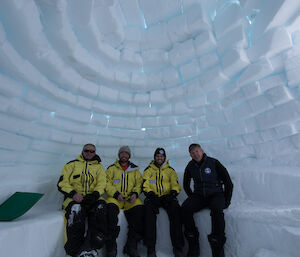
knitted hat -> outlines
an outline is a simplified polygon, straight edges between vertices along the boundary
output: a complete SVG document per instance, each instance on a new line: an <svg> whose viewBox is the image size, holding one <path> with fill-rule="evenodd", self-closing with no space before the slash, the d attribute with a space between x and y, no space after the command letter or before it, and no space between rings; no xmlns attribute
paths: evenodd
<svg viewBox="0 0 300 257"><path fill-rule="evenodd" d="M119 153L125 152L129 154L129 158L131 155L131 151L129 147L130 146L123 146L121 147L120 148L118 154L119 155L121 154Z"/></svg>
<svg viewBox="0 0 300 257"><path fill-rule="evenodd" d="M157 148L155 151L154 155L154 159L156 155L159 154L165 155L164 156L166 159L166 153L164 149L162 148Z"/></svg>

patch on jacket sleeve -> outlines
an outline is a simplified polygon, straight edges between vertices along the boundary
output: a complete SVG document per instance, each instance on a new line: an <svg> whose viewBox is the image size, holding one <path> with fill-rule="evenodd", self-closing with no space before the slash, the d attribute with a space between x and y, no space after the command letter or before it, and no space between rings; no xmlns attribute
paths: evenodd
<svg viewBox="0 0 300 257"><path fill-rule="evenodd" d="M156 184L156 180L149 180L149 184Z"/></svg>
<svg viewBox="0 0 300 257"><path fill-rule="evenodd" d="M115 184L120 183L120 179L114 179L113 181Z"/></svg>

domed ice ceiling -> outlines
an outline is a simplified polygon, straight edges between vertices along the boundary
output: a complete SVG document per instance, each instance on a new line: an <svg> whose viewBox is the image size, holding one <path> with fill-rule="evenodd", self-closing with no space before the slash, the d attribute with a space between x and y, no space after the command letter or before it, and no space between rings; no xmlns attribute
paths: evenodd
<svg viewBox="0 0 300 257"><path fill-rule="evenodd" d="M42 164L54 158L67 159L79 151L83 143L94 142L104 158L115 157L120 145L129 145L132 149L133 157L139 159L152 158L154 149L159 146L165 147L169 158L176 158L188 156L187 148L190 143L198 142L209 152L224 160L237 162L248 159L265 160L272 163L298 164L295 160L299 153L300 142L299 103L299 6L298 1L270 0L263 1L253 0L234 1L152 0L1 0L0 5L0 111L1 163L10 162L10 151L15 151L18 161L24 164L38 158Z"/></svg>

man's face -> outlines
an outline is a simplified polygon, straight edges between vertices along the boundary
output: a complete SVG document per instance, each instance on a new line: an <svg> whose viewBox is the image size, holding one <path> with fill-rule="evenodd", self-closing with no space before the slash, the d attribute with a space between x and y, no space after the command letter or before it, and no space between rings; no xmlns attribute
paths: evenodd
<svg viewBox="0 0 300 257"><path fill-rule="evenodd" d="M162 154L156 154L154 160L156 164L160 167L164 162L165 160L165 156Z"/></svg>
<svg viewBox="0 0 300 257"><path fill-rule="evenodd" d="M119 155L119 160L123 163L129 162L128 161L130 157L128 153L126 152L121 152Z"/></svg>
<svg viewBox="0 0 300 257"><path fill-rule="evenodd" d="M84 148L82 152L83 157L87 160L90 160L94 158L96 154L95 149L95 147L93 146L87 145L89 146L84 147Z"/></svg>
<svg viewBox="0 0 300 257"><path fill-rule="evenodd" d="M202 149L203 148L197 147L193 148L190 152L190 154L191 158L198 162L202 160L203 154L204 153Z"/></svg>

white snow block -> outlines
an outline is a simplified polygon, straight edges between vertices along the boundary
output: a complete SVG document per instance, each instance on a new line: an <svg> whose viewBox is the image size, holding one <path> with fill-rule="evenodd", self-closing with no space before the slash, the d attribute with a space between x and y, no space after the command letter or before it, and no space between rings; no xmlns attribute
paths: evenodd
<svg viewBox="0 0 300 257"><path fill-rule="evenodd" d="M23 86L15 80L13 80L10 78L1 74L0 75L0 86L1 94L5 96L12 97L21 97L23 93L23 90L24 86Z"/></svg>
<svg viewBox="0 0 300 257"><path fill-rule="evenodd" d="M150 101L150 93L136 93L135 95L134 93L133 103L134 105L141 106L149 105Z"/></svg>
<svg viewBox="0 0 300 257"><path fill-rule="evenodd" d="M119 2L122 12L124 15L128 26L136 26L142 28L144 27L144 23L143 18L141 14L141 9L140 11L138 0L131 1L129 2L125 0L124 0L119 1Z"/></svg>
<svg viewBox="0 0 300 257"><path fill-rule="evenodd" d="M197 57L198 56L200 56L206 53L215 49L216 47L216 42L213 35L212 35L211 31L207 30L202 30L199 35L195 38L194 43L195 48Z"/></svg>
<svg viewBox="0 0 300 257"><path fill-rule="evenodd" d="M175 86L181 84L181 80L179 74L177 70L171 67L162 71L162 83L161 81L162 86L166 88L166 87L170 87Z"/></svg>
<svg viewBox="0 0 300 257"><path fill-rule="evenodd" d="M64 132L60 130L54 129L53 129L50 137L51 139L52 140L57 142L66 143L70 144L71 142L72 135L68 132Z"/></svg>
<svg viewBox="0 0 300 257"><path fill-rule="evenodd" d="M292 96L290 92L289 93L289 89L284 86L279 86L271 88L266 91L266 95L273 105L279 105L286 102L291 100L292 98Z"/></svg>
<svg viewBox="0 0 300 257"><path fill-rule="evenodd" d="M49 138L51 133L51 129L48 127L43 126L39 124L34 123L8 115L0 113L0 119L1 121L0 128L11 132L19 135L23 135L28 137L32 137L36 138L45 139Z"/></svg>
<svg viewBox="0 0 300 257"><path fill-rule="evenodd" d="M167 66L169 64L168 60L168 56L167 52L161 49L146 49L148 50L143 50L141 53L142 60L143 62L143 69L146 71L157 70Z"/></svg>
<svg viewBox="0 0 300 257"><path fill-rule="evenodd" d="M98 140L98 137L95 135L90 135L76 134L72 133L71 136L71 143L74 144L84 145L85 144L88 142L91 142L92 144L96 144Z"/></svg>
<svg viewBox="0 0 300 257"><path fill-rule="evenodd" d="M140 0L140 6L143 12L145 18L146 24L150 25L153 24L157 23L180 13L181 8L180 1L178 0L168 0L162 1L156 0L150 1L144 0Z"/></svg>
<svg viewBox="0 0 300 257"><path fill-rule="evenodd" d="M244 50L233 49L231 50L230 50L223 56L222 61L222 65L224 70L224 74L231 78L232 78L250 64L247 56Z"/></svg>
<svg viewBox="0 0 300 257"><path fill-rule="evenodd" d="M170 137L172 138L176 138L188 136L196 135L196 126L192 125L194 124L189 124L187 125L179 125L170 127Z"/></svg>
<svg viewBox="0 0 300 257"><path fill-rule="evenodd" d="M147 80L147 75L143 73L138 72L133 72L132 75L130 84L130 88L134 90L139 90L144 89L144 90L148 89Z"/></svg>
<svg viewBox="0 0 300 257"><path fill-rule="evenodd" d="M115 117L113 116L109 118L108 128L113 128L130 129L137 130L141 129L141 120L135 117L129 117L125 118L121 117Z"/></svg>
<svg viewBox="0 0 300 257"><path fill-rule="evenodd" d="M148 116L156 116L157 114L157 109L152 107L148 107L138 106L140 107L136 107L136 114L139 116L143 116L141 117Z"/></svg>
<svg viewBox="0 0 300 257"><path fill-rule="evenodd" d="M108 120L111 118L106 115L94 114L93 115L93 116L91 120L91 123L97 126L99 126L106 127L108 123Z"/></svg>
<svg viewBox="0 0 300 257"><path fill-rule="evenodd" d="M163 90L152 90L150 93L150 99L151 105L154 105L165 104L167 101L165 94L165 91Z"/></svg>
<svg viewBox="0 0 300 257"><path fill-rule="evenodd" d="M115 89L110 88L105 86L100 85L98 88L99 88L98 94L98 98L104 101L112 102L113 103L117 103L117 102L119 95L119 91Z"/></svg>
<svg viewBox="0 0 300 257"><path fill-rule="evenodd" d="M252 115L252 111L251 106L248 101L244 102L243 102L239 104L238 104L232 108L232 116L233 120L243 120L248 117Z"/></svg>
<svg viewBox="0 0 300 257"><path fill-rule="evenodd" d="M246 96L250 98L251 97L255 97L261 94L262 93L261 86L261 80L260 82L256 81L257 82L253 82L246 85L241 88L242 93Z"/></svg>
<svg viewBox="0 0 300 257"><path fill-rule="evenodd" d="M185 14L184 14L177 16L169 20L167 24L167 32L171 42L174 44L186 41L189 37L188 32L189 30L187 24L187 19Z"/></svg>
<svg viewBox="0 0 300 257"><path fill-rule="evenodd" d="M300 55L295 55L297 56L287 56L287 57L284 64L285 64L285 68L286 74L288 81L289 86L294 87L298 85L300 81L300 76L299 72L300 66Z"/></svg>
<svg viewBox="0 0 300 257"><path fill-rule="evenodd" d="M187 83L186 82L185 88L185 92L186 98L187 100L194 97L198 96L202 96L201 97L206 95L206 93L203 89L202 85L200 83L199 79L196 79L191 81Z"/></svg>
<svg viewBox="0 0 300 257"><path fill-rule="evenodd" d="M226 117L224 113L225 112L220 111L220 112L213 113L206 116L208 117L206 117L207 123L208 125L213 127L214 126L219 126L223 124L226 124L228 122Z"/></svg>
<svg viewBox="0 0 300 257"><path fill-rule="evenodd" d="M253 111L253 113L260 113L268 110L272 108L273 106L271 102L270 101L267 96L263 95L260 95L254 98L249 99L248 102L251 107L251 108Z"/></svg>
<svg viewBox="0 0 300 257"><path fill-rule="evenodd" d="M182 115L186 114L191 113L191 109L189 108L185 102L176 102L178 103L174 103L174 114L177 115Z"/></svg>
<svg viewBox="0 0 300 257"><path fill-rule="evenodd" d="M96 112L96 113L108 115L117 115L122 116L120 115L131 116L135 116L136 114L136 109L134 106L124 105L115 105L103 103L104 102L93 101L93 110L97 111Z"/></svg>
<svg viewBox="0 0 300 257"><path fill-rule="evenodd" d="M160 126L158 119L158 117L142 117L141 120L142 128L149 128L156 127Z"/></svg>
<svg viewBox="0 0 300 257"><path fill-rule="evenodd" d="M20 100L14 99L13 99L9 101L9 106L8 104L6 112L10 114L11 115L24 119L32 121L34 120L38 120L40 115L40 110L37 108L27 103Z"/></svg>
<svg viewBox="0 0 300 257"><path fill-rule="evenodd" d="M83 123L88 123L90 122L91 114L89 111L86 111L73 108L64 108L62 107L57 110L55 115L56 115L59 117L65 118L76 122Z"/></svg>
<svg viewBox="0 0 300 257"><path fill-rule="evenodd" d="M206 91L214 90L219 88L223 86L227 83L229 82L229 80L222 72L219 66L217 66L202 73L199 78L199 84L202 85L203 89Z"/></svg>
<svg viewBox="0 0 300 257"><path fill-rule="evenodd" d="M236 5L235 3L230 5L219 13L217 11L217 14L213 24L214 28L217 38L220 38L229 31L239 25L243 22L243 16L241 11L241 7L237 4Z"/></svg>
<svg viewBox="0 0 300 257"><path fill-rule="evenodd" d="M263 142L263 140L260 133L258 132L253 132L255 133L250 133L243 135L242 136L245 143L246 144L251 145L255 145Z"/></svg>
<svg viewBox="0 0 300 257"><path fill-rule="evenodd" d="M300 5L299 1L287 0L274 0L271 5L269 5L265 8L260 9L260 13L257 16L255 20L255 25L253 28L253 38L255 42L266 32L271 29L276 27L281 26L286 23L288 23L291 17L297 17Z"/></svg>
<svg viewBox="0 0 300 257"><path fill-rule="evenodd" d="M242 74L237 81L238 86L242 86L246 84L254 81L259 80L269 75L273 72L273 70L271 66L269 61L266 59L264 59L254 64L250 64Z"/></svg>
<svg viewBox="0 0 300 257"><path fill-rule="evenodd" d="M173 66L177 66L195 57L195 51L193 41L194 40L190 39L182 43L175 44L173 48L170 50L168 54L170 62Z"/></svg>
<svg viewBox="0 0 300 257"><path fill-rule="evenodd" d="M215 127L206 127L208 128L200 129L198 132L199 141L200 140L204 140L204 141L212 139L219 138L221 137L221 134L219 128Z"/></svg>
<svg viewBox="0 0 300 257"><path fill-rule="evenodd" d="M184 81L192 80L193 78L197 77L201 73L198 61L195 59L192 60L186 64L180 66L180 71L182 75Z"/></svg>
<svg viewBox="0 0 300 257"><path fill-rule="evenodd" d="M291 122L299 119L300 106L299 102L295 100L292 100L288 102L277 106L268 111L262 113L256 116L255 118L260 129L265 129L275 127L275 126L290 122Z"/></svg>
<svg viewBox="0 0 300 257"><path fill-rule="evenodd" d="M202 94L204 95L197 96L192 98L189 98L186 100L188 107L193 108L195 108L197 111L200 106L205 106L207 104L207 100L206 95Z"/></svg>
<svg viewBox="0 0 300 257"><path fill-rule="evenodd" d="M172 44L169 37L168 32L167 25L164 23L160 23L154 26L150 26L147 30L144 30L142 36L142 40L140 44L141 45L141 49L162 49L166 50L170 48Z"/></svg>
<svg viewBox="0 0 300 257"><path fill-rule="evenodd" d="M119 92L118 103L123 104L132 104L133 100L133 94L128 92L121 91Z"/></svg>
<svg viewBox="0 0 300 257"><path fill-rule="evenodd" d="M18 151L22 151L27 150L31 141L28 137L20 136L16 134L10 133L4 131L0 131L0 147L3 149L13 150L18 149Z"/></svg>
<svg viewBox="0 0 300 257"><path fill-rule="evenodd" d="M79 95L77 95L77 101L76 105L77 107L85 109L90 110L92 109L92 105L93 101L89 98Z"/></svg>
<svg viewBox="0 0 300 257"><path fill-rule="evenodd" d="M199 65L201 70L204 70L216 65L219 61L219 57L217 55L215 51L212 52L204 55L199 58Z"/></svg>
<svg viewBox="0 0 300 257"><path fill-rule="evenodd" d="M146 138L154 139L169 138L170 138L170 128L168 127L158 127L160 128L155 128L147 129L146 132ZM153 155L153 152L152 153Z"/></svg>
<svg viewBox="0 0 300 257"><path fill-rule="evenodd" d="M281 27L277 29L273 30L268 33L261 39L256 42L255 45L248 49L247 54L251 62L254 62L260 58L263 57L269 58L287 49L292 47L292 43L291 38L286 29Z"/></svg>
<svg viewBox="0 0 300 257"><path fill-rule="evenodd" d="M120 61L123 66L129 66L133 68L133 69L137 69L142 67L142 58L140 54L135 51L139 51L139 49L135 49L123 48L120 55Z"/></svg>

